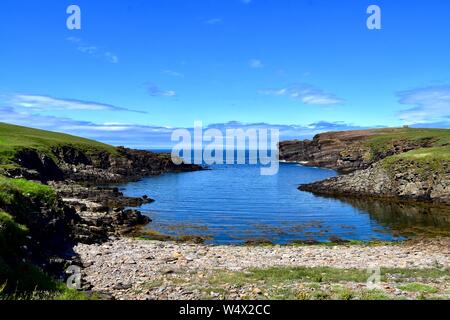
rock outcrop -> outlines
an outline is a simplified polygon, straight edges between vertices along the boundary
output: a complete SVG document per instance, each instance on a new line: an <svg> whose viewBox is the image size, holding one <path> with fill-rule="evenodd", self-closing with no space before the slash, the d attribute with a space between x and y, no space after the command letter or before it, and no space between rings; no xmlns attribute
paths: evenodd
<svg viewBox="0 0 450 320"><path fill-rule="evenodd" d="M155 201L144 195L141 198L124 196L117 188L111 187L92 187L84 186L71 182L52 182L51 184L57 192L65 206L74 210L79 218L72 231L73 237L76 242L87 243L96 243L105 241L111 236L119 236L133 232L138 227L149 223L151 220L147 217L141 214L139 210L129 208L137 208L144 204Z"/></svg>
<svg viewBox="0 0 450 320"><path fill-rule="evenodd" d="M140 227L149 223L150 219L134 208L154 201L146 196L138 198L126 197L116 188L107 187L108 184L134 181L146 176L157 175L169 172L177 172L201 170L200 166L187 164L175 165L172 161L170 154L111 147L105 148L88 147L80 148L69 143L55 145L48 149L30 148L18 149L14 154L11 165L2 168L1 174L9 178L21 178L40 182L54 188L56 200L48 204L45 199L36 200L24 194L17 193L16 205L12 207L5 201L0 201L0 209L12 215L16 222L25 225L29 231L29 238L21 256L52 274L60 274L68 262L75 258L72 248L77 243L93 244L105 242L112 236L119 236L132 233Z"/></svg>
<svg viewBox="0 0 450 320"><path fill-rule="evenodd" d="M448 154L450 130L440 129L421 129L399 128L397 129L383 129L334 132L319 134L311 141L288 141L279 143L280 159L293 162L300 162L304 165L323 167L334 169L343 175L323 181L300 186L301 190L308 191L318 194L336 196L365 196L425 201L443 204L450 204L450 176ZM406 156L412 153L417 155Z"/></svg>
<svg viewBox="0 0 450 320"><path fill-rule="evenodd" d="M395 161L382 161L374 164L367 169L310 184L302 185L298 189L305 191L309 191L318 194L337 196L365 196L389 198L395 198L407 200L417 200L445 204L450 204L450 162L446 161L438 161L429 163L425 162L402 159Z"/></svg>
<svg viewBox="0 0 450 320"><path fill-rule="evenodd" d="M201 166L187 164L175 165L172 160L170 154L136 150L120 147L116 148L115 152L100 151L89 153L70 145L65 145L52 148L50 153L43 153L33 149L24 149L16 153L15 160L18 166L4 172L5 176L17 178L24 178L30 180L37 180L45 182L50 181L57 181L70 180L84 182L89 182L99 184L123 182L137 180L145 176L157 175L169 172L177 172L201 170Z"/></svg>
<svg viewBox="0 0 450 320"><path fill-rule="evenodd" d="M349 173L354 171L368 168L374 163L386 157L420 148L432 146L434 139L428 138L413 140L401 139L394 139L381 150L375 150L369 142L370 138L383 134L384 129L378 130L360 130L354 131L332 132L316 135L312 140L296 141L284 141L279 144L280 160L291 162L300 162L307 166L312 166L323 167L337 170L342 173Z"/></svg>

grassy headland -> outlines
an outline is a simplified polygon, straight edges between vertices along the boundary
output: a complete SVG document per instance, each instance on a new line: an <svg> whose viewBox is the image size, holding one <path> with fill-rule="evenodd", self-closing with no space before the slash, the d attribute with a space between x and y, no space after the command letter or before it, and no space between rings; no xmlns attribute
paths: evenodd
<svg viewBox="0 0 450 320"><path fill-rule="evenodd" d="M37 228L37 220L52 220L52 214L59 215L65 214L57 209L57 196L55 190L47 185L22 179L11 179L0 174L0 299L83 299L87 296L68 289L25 258L27 249L33 244L30 228ZM102 152L112 154L117 152L115 147L98 142L70 135L7 124L0 122L0 173L5 169L19 168L21 164L16 161L16 155L20 152L26 150L32 150L54 159L53 150L58 147L68 146L89 155ZM39 210L44 207L47 211L45 214Z"/></svg>
<svg viewBox="0 0 450 320"><path fill-rule="evenodd" d="M89 154L101 152L116 153L116 148L112 146L95 141L71 135L36 129L8 124L4 123L0 123L0 167L14 167L19 165L14 161L17 153L22 150L34 150L52 157L51 149L60 146L69 146Z"/></svg>
<svg viewBox="0 0 450 320"><path fill-rule="evenodd" d="M385 152L391 149L396 142L403 141L419 145L423 144L427 144L427 147L419 148L393 156L394 159L407 159L415 161L440 160L450 160L450 129L426 129L404 128L399 128L397 129L383 129L376 131L375 135L369 138L366 144L370 148L372 156L376 157Z"/></svg>

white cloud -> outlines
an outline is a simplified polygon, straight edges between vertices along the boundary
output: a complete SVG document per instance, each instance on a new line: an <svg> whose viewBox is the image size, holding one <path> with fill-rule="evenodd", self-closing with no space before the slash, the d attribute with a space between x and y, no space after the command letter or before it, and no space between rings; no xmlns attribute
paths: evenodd
<svg viewBox="0 0 450 320"><path fill-rule="evenodd" d="M173 97L177 96L176 92L172 90L164 90L154 84L149 84L148 88L147 89L149 94L154 97Z"/></svg>
<svg viewBox="0 0 450 320"><path fill-rule="evenodd" d="M261 60L257 59L251 59L249 62L249 66L252 68L258 69L259 68L263 68L264 66Z"/></svg>
<svg viewBox="0 0 450 320"><path fill-rule="evenodd" d="M119 107L113 105L95 102L72 99L62 99L44 95L20 94L15 94L9 98L9 101L12 106L19 107L36 111L55 110L79 110L102 111L123 111L145 113L145 112Z"/></svg>
<svg viewBox="0 0 450 320"><path fill-rule="evenodd" d="M83 53L90 54L88 55L93 55L97 53L98 49L97 47L93 46L80 46L76 49Z"/></svg>
<svg viewBox="0 0 450 320"><path fill-rule="evenodd" d="M169 147L173 145L171 141L171 134L175 128L165 126L147 125L142 125L130 123L119 123L113 122L95 123L87 121L79 121L68 118L40 115L29 111L32 110L19 111L11 107L0 107L0 119L5 122L25 126L30 126L41 129L68 133L96 140L115 145L126 145L124 146L148 149L154 147ZM315 134L327 131L336 131L358 129L366 128L340 122L329 122L321 121L306 125L281 125L265 123L244 123L237 121L232 121L225 123L218 123L205 126L205 130L211 128L218 129L224 132L227 129L233 128L252 129L279 129L281 140L301 139L312 138ZM185 128L189 130L194 130L191 128Z"/></svg>
<svg viewBox="0 0 450 320"><path fill-rule="evenodd" d="M326 92L322 90L307 84L302 84L279 89L260 90L259 93L265 95L282 96L286 96L300 101L305 104L312 105L333 105L340 104L345 101L334 94Z"/></svg>
<svg viewBox="0 0 450 320"><path fill-rule="evenodd" d="M87 55L94 56L92 57L103 59L108 62L114 64L118 64L119 60L118 56L114 53L109 51L105 51L100 48L97 46L85 43L81 38L73 37L69 37L65 39L74 45L75 45L77 50Z"/></svg>
<svg viewBox="0 0 450 320"><path fill-rule="evenodd" d="M446 120L450 119L450 85L444 85L440 86L433 86L418 88L397 93L400 102L398 103L415 106L412 108L404 110L399 113L399 118L408 123L427 122Z"/></svg>

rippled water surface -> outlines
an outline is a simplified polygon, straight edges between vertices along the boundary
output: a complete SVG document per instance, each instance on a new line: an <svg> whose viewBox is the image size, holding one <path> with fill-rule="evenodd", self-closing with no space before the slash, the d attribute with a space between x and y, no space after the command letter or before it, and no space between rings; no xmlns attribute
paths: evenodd
<svg viewBox="0 0 450 320"><path fill-rule="evenodd" d="M265 239L275 243L283 244L299 240L327 241L332 237L350 240L401 240L397 232L391 231L392 223L400 222L410 227L426 227L448 223L448 219L442 222L419 213L412 212L409 208L393 206L361 200L345 201L315 196L297 189L299 184L320 180L337 175L334 171L325 169L304 167L296 164L281 164L279 172L276 176L260 176L260 167L253 165L229 165L213 166L210 170L195 172L172 174L146 178L120 187L126 195L138 196L147 195L157 201L144 206L140 209L154 221L147 228L166 234L175 235L199 235L211 237L210 243L223 244L238 244L248 240Z"/></svg>

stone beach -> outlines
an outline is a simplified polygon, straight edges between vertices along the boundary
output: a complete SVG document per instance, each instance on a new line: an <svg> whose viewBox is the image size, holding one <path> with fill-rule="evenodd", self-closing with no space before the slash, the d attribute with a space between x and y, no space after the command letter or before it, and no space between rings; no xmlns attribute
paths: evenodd
<svg viewBox="0 0 450 320"><path fill-rule="evenodd" d="M217 271L244 271L254 268L263 269L273 267L329 267L343 269L366 269L372 267L411 269L425 269L438 268L445 269L450 266L450 238L411 240L396 244L364 245L338 245L334 246L316 245L274 246L217 246L197 244L138 240L123 238L113 238L107 243L90 245L80 244L74 250L80 257L83 268L83 279L93 291L102 293L116 299L202 299L201 290L189 290L185 288L191 286L194 278L200 279L209 277ZM178 282L167 281L167 276L185 280L184 286ZM443 281L440 286L448 286L448 281ZM236 299L240 297L237 291L235 296L227 296ZM158 283L149 289L149 283ZM220 294L213 297L220 298Z"/></svg>

